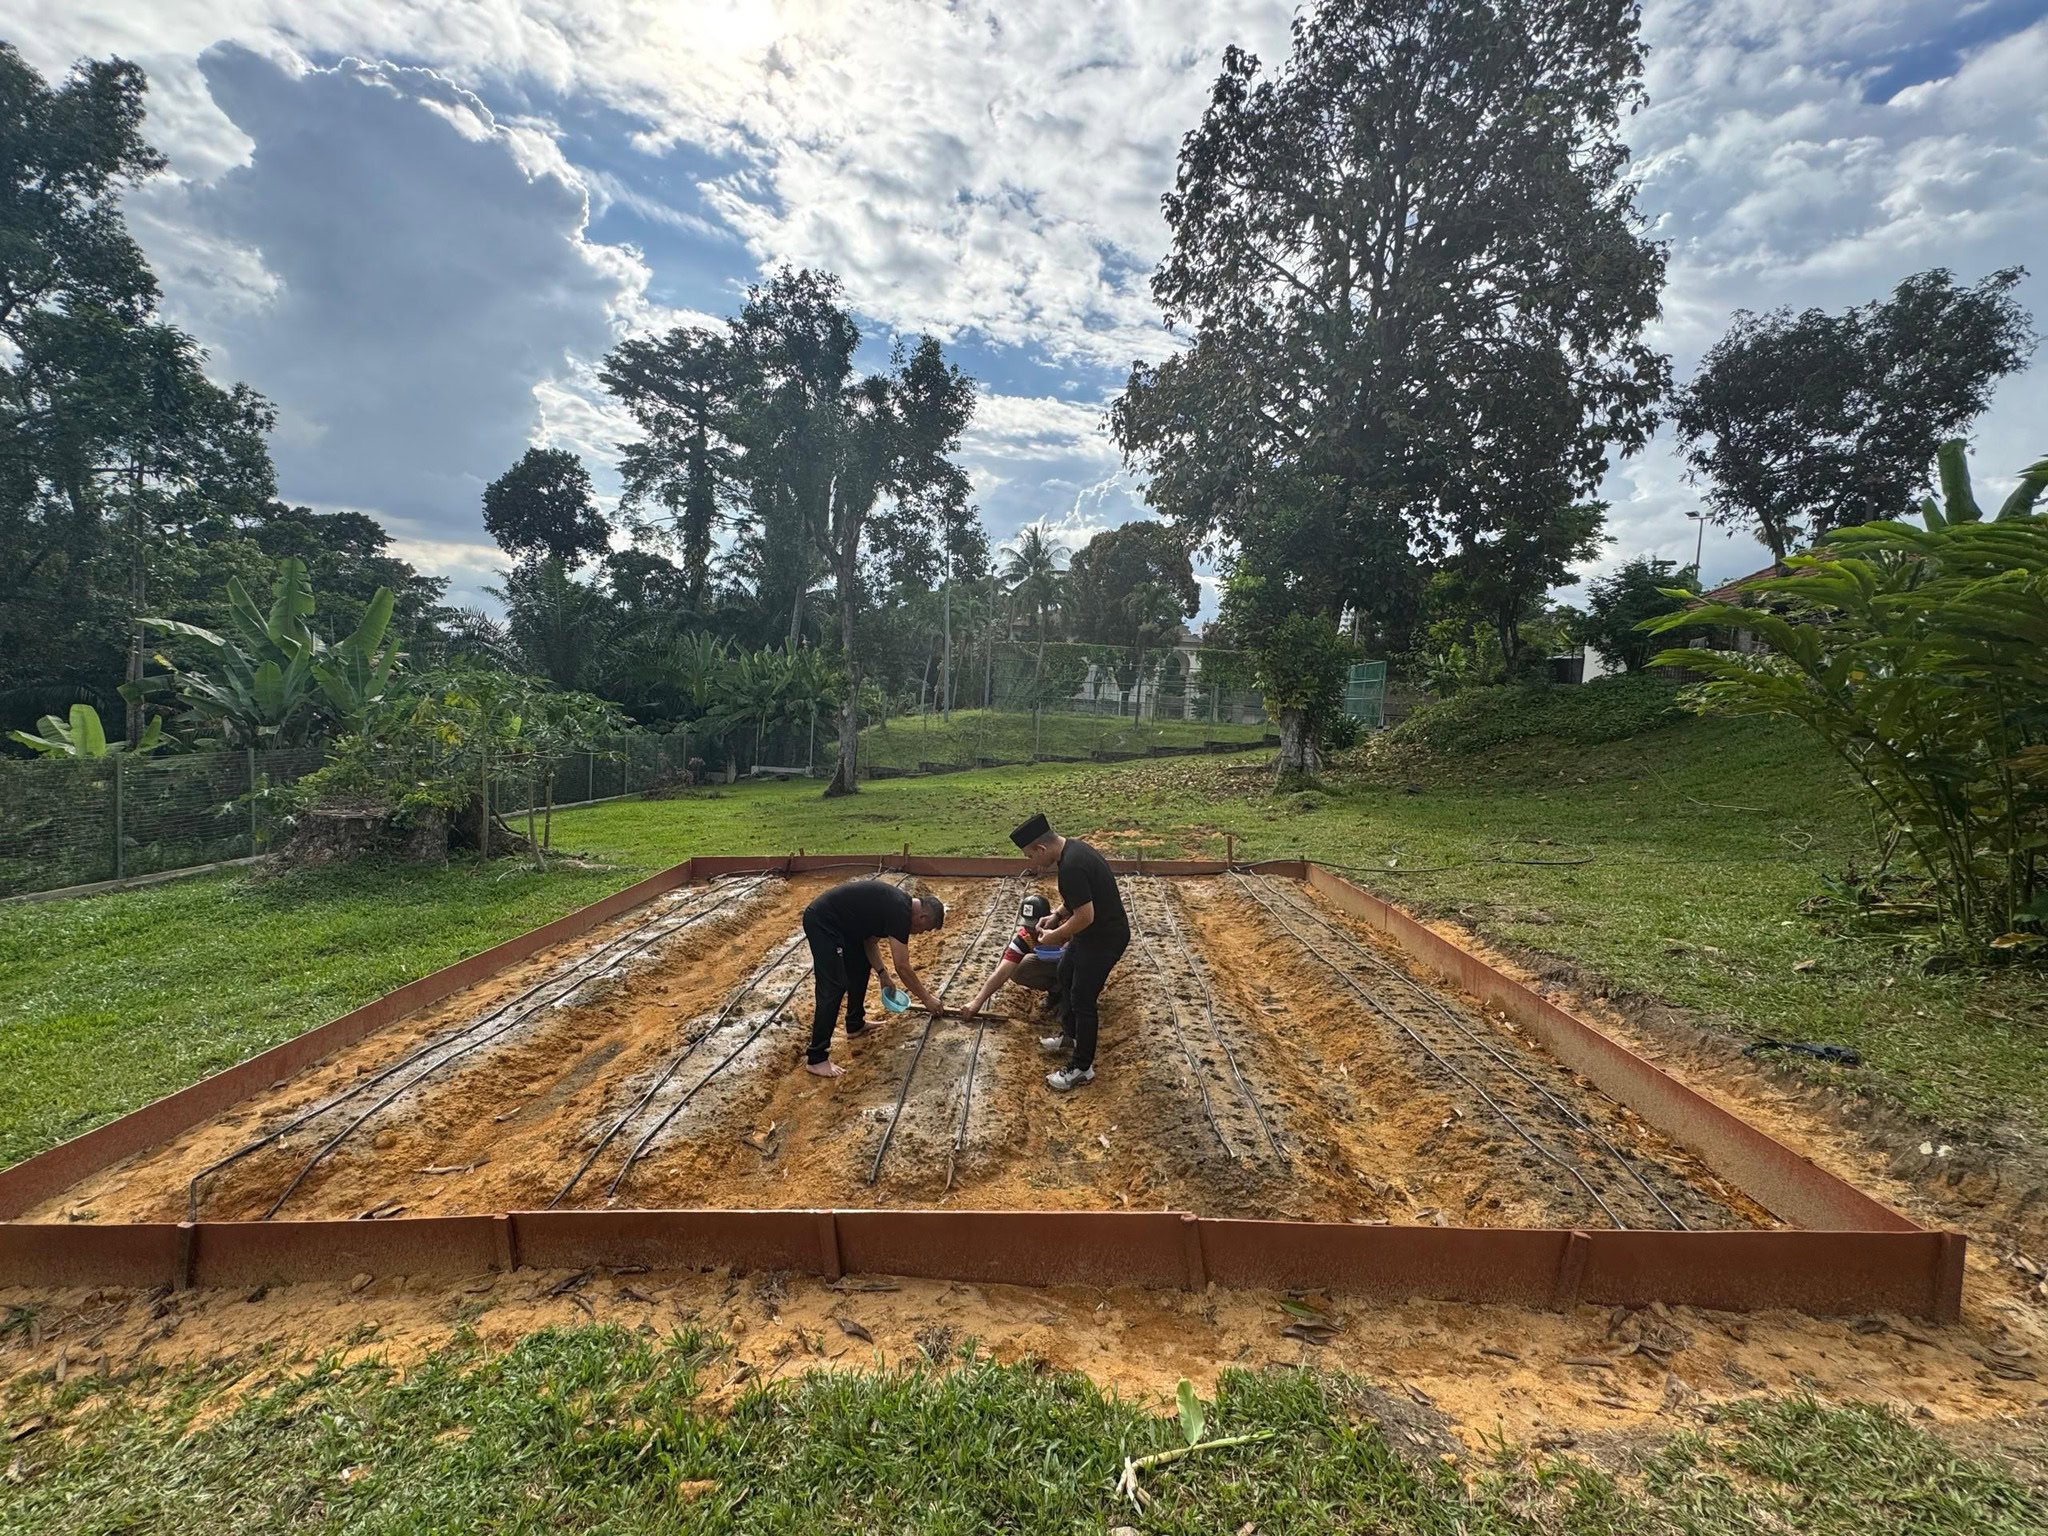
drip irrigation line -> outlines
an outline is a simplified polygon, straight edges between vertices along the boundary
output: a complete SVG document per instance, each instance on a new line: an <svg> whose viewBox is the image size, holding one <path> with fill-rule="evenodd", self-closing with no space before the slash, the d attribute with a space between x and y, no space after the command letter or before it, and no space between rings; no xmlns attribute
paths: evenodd
<svg viewBox="0 0 2048 1536"><path fill-rule="evenodd" d="M1233 1162L1240 1161L1240 1155L1223 1129L1208 1089L1206 1078L1182 1028L1173 995L1172 982L1152 948L1151 937L1133 916L1133 930L1141 952L1158 977L1165 992L1168 1016L1211 1128L1228 1158Z"/></svg>
<svg viewBox="0 0 2048 1536"><path fill-rule="evenodd" d="M961 1111L948 1154L945 1189L949 1193L955 1181L958 1159L967 1143L979 1055L988 1022L992 1016L985 1011L977 1019L965 1075ZM1015 882L1006 880L998 889L998 900L1008 891L1014 901Z"/></svg>
<svg viewBox="0 0 2048 1536"><path fill-rule="evenodd" d="M658 915L609 940L575 963L568 973L545 976L473 1021L423 1044L395 1062L201 1169L188 1183L188 1220L197 1220L203 1182L220 1172L285 1137L322 1115L370 1091L426 1057L489 1025L549 986L562 986L561 992L469 1046L487 1044L550 1003L555 1002L604 975L644 949L726 908L723 898L692 910L679 922L661 926L670 913ZM764 874L753 879L738 895L743 901L771 877ZM576 975L622 945L629 946L612 956L595 971ZM636 943L632 942L656 927L659 931ZM715 882L704 891L707 896L718 889Z"/></svg>
<svg viewBox="0 0 2048 1536"><path fill-rule="evenodd" d="M807 940L801 929L776 955L757 966L745 983L728 997L713 1020L689 1039L682 1049L668 1061L640 1098L614 1122L561 1189L546 1206L552 1210L570 1195L601 1154L647 1107L697 1049L724 1024L747 996ZM636 1146L607 1190L608 1196L616 1191L626 1171L651 1142L651 1133ZM803 979L801 974L778 1002L768 1019L778 1016ZM737 1055L736 1051L689 1091L683 1103ZM665 1125L682 1106L679 1102L661 1122Z"/></svg>
<svg viewBox="0 0 2048 1536"><path fill-rule="evenodd" d="M1637 1167L1611 1141L1467 1023L1439 997L1338 926L1324 921L1321 925L1361 956L1374 968L1411 991L1500 1064L1541 1096L1569 1125L1590 1137L1614 1162L1620 1166L1667 1215L1679 1230L1690 1230L1678 1211L1648 1182ZM1281 899L1298 912L1310 917L1290 891Z"/></svg>
<svg viewBox="0 0 2048 1536"><path fill-rule="evenodd" d="M871 1186L878 1182L882 1167L904 1108L913 1077L940 1016L932 1013L927 1019L900 1085L895 1104L874 1158L867 1181ZM950 987L969 957L980 950L982 940L1004 903L1008 882L1004 882L990 902L972 941L962 952L938 989L939 1001L943 1004L945 991Z"/></svg>
<svg viewBox="0 0 2048 1536"><path fill-rule="evenodd" d="M1155 885L1173 942L1180 950L1192 975L1201 989L1204 1010L1211 1036L1222 1051L1239 1091L1251 1108L1274 1155L1284 1164L1289 1158L1243 1072L1225 1034L1217 1023L1212 991L1202 979L1199 964L1173 909L1170 890L1154 877Z"/></svg>
<svg viewBox="0 0 2048 1536"><path fill-rule="evenodd" d="M1581 1172L1538 1141L1501 1104L1435 1050L1413 1028L1392 1012L1353 976L1320 952L1281 915L1247 876L1233 873L1245 890L1279 926L1288 932L1304 949L1346 983L1376 1012L1413 1041L1428 1057L1482 1100L1510 1129L1540 1155L1559 1166L1578 1182L1617 1229L1628 1228Z"/></svg>

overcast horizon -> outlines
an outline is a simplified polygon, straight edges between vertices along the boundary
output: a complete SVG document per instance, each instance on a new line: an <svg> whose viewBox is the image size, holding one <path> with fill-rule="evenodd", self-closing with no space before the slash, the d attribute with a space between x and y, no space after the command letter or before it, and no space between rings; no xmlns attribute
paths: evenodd
<svg viewBox="0 0 2048 1536"><path fill-rule="evenodd" d="M594 381L597 360L621 336L734 313L747 283L784 261L838 272L874 363L896 338L930 329L984 391L962 455L993 543L1037 521L1068 547L1145 511L1102 421L1132 362L1172 348L1148 294L1179 137L1195 124L1229 42L1282 66L1292 5L1145 1L999 6L489 1L431 8L382 0L0 0L0 32L53 80L79 58L122 54L150 74L148 138L170 157L170 172L128 195L127 218L163 283L166 315L205 345L216 378L248 382L280 408L272 446L284 500L376 515L403 555L474 603L504 561L481 527L481 490L531 442L575 449L608 497L626 421ZM1945 265L1966 283L2025 259L2048 210L2048 0L1815 0L1798 6L1715 0L1645 5L1650 106L1628 123L1643 211L1671 254L1663 317L1651 331L1682 383L1737 308L1845 306L1882 297L1910 273ZM1611 542L1591 573L1638 554L1692 560L1697 504L1666 433L1607 476ZM1981 496L2048 450L2048 366L2003 381L1972 442ZM1763 564L1761 545L1708 529L1703 572L1710 586ZM2036 272L2018 290L2039 327L2048 320L2048 277Z"/></svg>

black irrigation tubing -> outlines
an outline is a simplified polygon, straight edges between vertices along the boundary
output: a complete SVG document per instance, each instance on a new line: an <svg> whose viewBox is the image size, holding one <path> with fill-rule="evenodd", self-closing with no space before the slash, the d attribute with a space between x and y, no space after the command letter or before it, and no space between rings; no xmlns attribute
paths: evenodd
<svg viewBox="0 0 2048 1536"><path fill-rule="evenodd" d="M1212 992L1201 978L1200 968L1173 909L1170 891L1164 884L1155 884L1173 942L1182 952L1191 974L1202 988L1204 1010L1211 1036L1222 1050L1239 1091L1251 1108L1275 1156L1283 1163L1289 1161L1289 1155L1274 1132L1260 1103L1244 1074L1226 1036L1217 1023Z"/></svg>
<svg viewBox="0 0 2048 1536"><path fill-rule="evenodd" d="M480 1017L422 1045L385 1068L200 1170L188 1183L188 1220L197 1220L202 1182L237 1162L274 1143L331 1110L371 1090L428 1055L487 1025L551 985L569 983L562 995L592 981L641 950L724 908L724 901L712 902L611 958L600 970L579 977L575 974L618 946L626 944L660 924L668 914L653 917L608 941L578 961L567 976L551 973ZM740 894L743 900L771 877L765 874L754 878ZM511 1022L508 1029L532 1014L535 1008ZM493 1039L506 1031L500 1030L487 1037ZM706 888L706 895L716 889L715 884Z"/></svg>
<svg viewBox="0 0 2048 1536"><path fill-rule="evenodd" d="M807 939L802 930L771 959L761 963L738 990L730 994L714 1019L687 1042L681 1051L671 1058L640 1098L613 1124L546 1208L553 1209L568 1197L604 1150L646 1107L709 1036L717 1031L738 1006L762 981ZM770 1017L777 1015L800 983L801 977L784 995ZM647 1145L645 1137L628 1160L627 1167ZM624 1169L608 1188L607 1195L615 1191L624 1175ZM702 1080L689 1091L692 1096L703 1085ZM848 867L867 867L864 863Z"/></svg>
<svg viewBox="0 0 2048 1536"><path fill-rule="evenodd" d="M989 1017L985 1010L976 1024L965 1075L961 1112L948 1156L945 1190L951 1191L955 1179L958 1157L966 1146L971 1116L972 1098L979 1056ZM1007 888L1014 895L1015 882L1005 881L998 889L999 901Z"/></svg>
<svg viewBox="0 0 2048 1536"><path fill-rule="evenodd" d="M1178 1011L1174 1003L1172 982L1152 949L1149 936L1131 913L1132 917L1134 937L1139 941L1140 951L1158 976L1165 992L1167 1013L1210 1125L1226 1155L1233 1162L1240 1161L1240 1155L1223 1129L1207 1087L1206 1078L1181 1026Z"/></svg>
<svg viewBox="0 0 2048 1536"><path fill-rule="evenodd" d="M871 1186L878 1182L882 1167L904 1108L913 1077L939 1018L939 1014L931 1014L927 1019L901 1083L894 1107L873 1161L867 1181ZM943 1004L945 990L951 986L969 957L980 951L983 939L1004 903L1005 891L999 886L986 911L972 941L965 947L938 989L938 1000Z"/></svg>
<svg viewBox="0 0 2048 1536"><path fill-rule="evenodd" d="M1582 1187L1618 1230L1629 1230L1582 1173L1537 1140L1504 1107L1428 1045L1414 1029L1389 1010L1353 976L1314 948L1243 874L1232 871L1245 890L1303 949L1330 969L1334 975L1351 987L1370 1007L1414 1042L1431 1060L1477 1095L1502 1121L1535 1151L1569 1173Z"/></svg>
<svg viewBox="0 0 2048 1536"><path fill-rule="evenodd" d="M1281 898L1294 910L1312 918L1364 958L1374 968L1411 991L1509 1071L1533 1088L1568 1124L1587 1135L1630 1176L1671 1219L1679 1230L1690 1230L1679 1212L1648 1182L1636 1166L1590 1123L1583 1119L1464 1020L1439 997L1338 926L1304 911L1291 893Z"/></svg>
<svg viewBox="0 0 2048 1536"><path fill-rule="evenodd" d="M487 1033L468 1040L406 1082L384 1095L326 1142L308 1160L262 1216L269 1221L310 1174L364 1124L396 1100L463 1057L506 1034L550 1004L560 1000L623 963L626 959L726 905L716 901L678 923L619 953L598 970L576 979L558 978L568 983L554 997L530 1007ZM632 932L641 932L658 920L653 920ZM538 987L520 995L527 998Z"/></svg>

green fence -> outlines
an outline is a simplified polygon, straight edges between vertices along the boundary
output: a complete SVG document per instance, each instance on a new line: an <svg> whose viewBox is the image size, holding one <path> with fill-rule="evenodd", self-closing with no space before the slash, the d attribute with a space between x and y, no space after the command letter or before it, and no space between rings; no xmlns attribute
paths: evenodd
<svg viewBox="0 0 2048 1536"><path fill-rule="evenodd" d="M241 857L265 850L278 828L278 816L251 788L292 782L321 764L320 747L262 751L232 751L146 758L0 760L0 896L152 874Z"/></svg>

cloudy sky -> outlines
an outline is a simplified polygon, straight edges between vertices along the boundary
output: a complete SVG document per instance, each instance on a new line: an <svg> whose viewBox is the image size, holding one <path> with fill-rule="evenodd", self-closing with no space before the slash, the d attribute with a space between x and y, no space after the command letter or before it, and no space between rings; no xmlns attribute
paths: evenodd
<svg viewBox="0 0 2048 1536"><path fill-rule="evenodd" d="M993 537L1042 519L1069 545L1144 511L1103 430L1102 411L1133 360L1166 350L1145 282L1165 243L1157 202L1229 42L1282 61L1293 5L1252 0L819 0L0 0L0 33L50 74L82 56L126 55L151 75L151 131L172 171L129 199L129 219L163 277L169 313L209 347L217 376L247 380L280 406L275 453L288 499L376 513L413 558L471 600L499 562L480 525L481 488L533 441L577 448L605 487L622 426L591 374L616 336L734 310L745 283L783 260L841 273L877 361L896 334L935 331L985 391L965 453ZM1658 339L1684 379L1736 307L1840 306L1880 296L1910 272L1945 264L1967 280L2038 255L2048 197L2048 0L1650 0L1650 107L1630 125L1645 209L1673 256ZM1609 475L1614 542L1594 570L1641 552L1692 558L1695 503L1665 438ZM1975 435L1980 477L2001 480L2048 448L2048 354L2006 386ZM1705 572L1718 580L1762 563L1757 545L1709 532ZM2048 270L2021 294L2048 327Z"/></svg>

